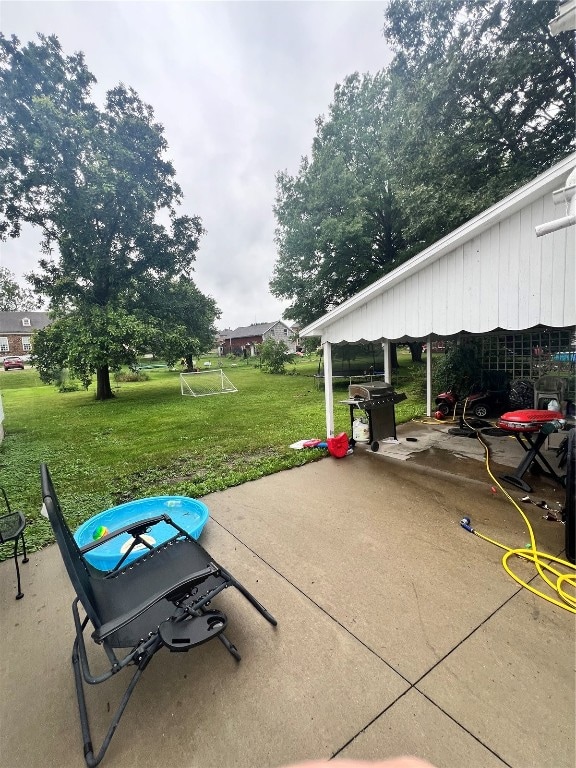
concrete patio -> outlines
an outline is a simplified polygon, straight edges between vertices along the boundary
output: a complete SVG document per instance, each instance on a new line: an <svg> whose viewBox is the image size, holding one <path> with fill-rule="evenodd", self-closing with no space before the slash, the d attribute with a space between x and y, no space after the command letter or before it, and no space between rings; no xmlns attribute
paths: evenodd
<svg viewBox="0 0 576 768"><path fill-rule="evenodd" d="M529 538L520 516L487 477L473 440L458 437L464 442L454 457L436 442L401 461L384 451L374 454L361 447L343 460L329 458L206 497L212 518L202 536L202 544L264 603L279 620L274 630L236 593L223 595L220 603L229 615L228 635L243 655L237 664L219 643L209 643L187 654L158 653L136 690L102 765L111 768L156 768L174 765L190 768L271 768L312 758L378 759L412 753L442 768L573 768L575 761L574 616L520 588L501 568L501 550L463 531L458 521L468 515L478 530L511 546L523 546ZM73 594L55 545L33 555L22 568L24 600L14 601L14 562L0 564L0 592L2 648L0 667L1 768L80 768L84 766L70 657L74 629L70 609ZM117 679L88 690L95 742L104 729L122 687ZM541 550L558 555L564 550L564 526L544 520L541 508L525 505ZM562 490L546 479L538 479L533 498L562 501ZM435 427L410 425L399 432L401 447L407 434L422 439ZM513 442L500 447L499 462L515 462ZM533 568L517 559L517 572L532 579ZM509 489L515 499L524 493Z"/></svg>

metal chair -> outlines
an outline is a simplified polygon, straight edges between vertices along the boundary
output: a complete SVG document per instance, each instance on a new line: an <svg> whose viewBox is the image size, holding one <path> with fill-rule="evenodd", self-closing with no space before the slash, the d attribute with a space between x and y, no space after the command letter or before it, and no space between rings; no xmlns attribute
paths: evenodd
<svg viewBox="0 0 576 768"><path fill-rule="evenodd" d="M86 764L91 768L99 764L104 756L134 688L155 653L164 647L171 651L185 651L217 637L236 660L241 660L238 650L223 633L228 619L223 612L208 607L221 591L231 586L239 590L270 624L276 625L276 620L256 599L253 595L212 558L204 548L166 515L148 518L112 531L96 541L79 548L64 518L47 466L41 464L41 485L44 504L69 576L77 596L72 605L76 634L73 646L72 659ZM92 743L83 683L96 684L102 683L132 664L136 668L110 724L100 750L95 754ZM174 536L127 565L124 556L112 571L99 571L89 564L83 555L126 531L132 534L135 544L145 542L145 532L159 521L173 525ZM89 622L92 626L91 638L104 649L111 669L95 676L90 670L83 633ZM118 649L127 649L120 659L114 651ZM79 605L86 616L80 616Z"/></svg>
<svg viewBox="0 0 576 768"><path fill-rule="evenodd" d="M27 563L29 560L26 553L26 546L24 536L24 530L26 523L23 513L19 511L13 511L10 506L8 498L4 488L0 487L7 511L8 512L0 517L0 545L14 540L14 558L17 576L17 591L16 600L21 599L24 595L21 589L21 583L18 559L18 547L20 540L22 544L23 556L22 563Z"/></svg>

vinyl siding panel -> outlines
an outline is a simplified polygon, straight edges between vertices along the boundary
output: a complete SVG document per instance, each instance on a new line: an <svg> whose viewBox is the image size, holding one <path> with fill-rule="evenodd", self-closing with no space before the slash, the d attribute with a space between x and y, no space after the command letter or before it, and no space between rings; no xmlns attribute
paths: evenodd
<svg viewBox="0 0 576 768"><path fill-rule="evenodd" d="M540 325L551 327L568 327L576 324L575 288L576 275L575 230L573 226L539 238L535 235L535 226L565 216L565 204L554 205L551 191L562 187L569 172L569 167L561 180L554 179L540 195L529 197L523 206L517 203L508 214L502 210L493 222L483 222L470 233L470 237L449 250L436 255L432 246L422 262L403 278L392 273L383 279L381 290L332 320L328 314L317 323L324 341L333 342L388 339L424 338L430 334L449 336L460 332L483 333L499 328L517 331Z"/></svg>

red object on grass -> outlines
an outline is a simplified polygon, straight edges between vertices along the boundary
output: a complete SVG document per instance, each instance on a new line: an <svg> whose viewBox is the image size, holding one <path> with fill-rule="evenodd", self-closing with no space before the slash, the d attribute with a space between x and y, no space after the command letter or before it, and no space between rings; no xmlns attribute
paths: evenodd
<svg viewBox="0 0 576 768"><path fill-rule="evenodd" d="M343 432L336 436L327 438L327 445L329 453L336 458L340 458L347 455L349 448L349 442L347 432Z"/></svg>

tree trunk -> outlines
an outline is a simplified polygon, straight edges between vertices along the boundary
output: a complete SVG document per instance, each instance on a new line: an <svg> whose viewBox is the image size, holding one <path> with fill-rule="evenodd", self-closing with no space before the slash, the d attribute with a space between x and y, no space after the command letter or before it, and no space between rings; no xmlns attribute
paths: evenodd
<svg viewBox="0 0 576 768"><path fill-rule="evenodd" d="M197 372L198 368L194 364L194 359L192 354L186 354L184 358L185 364L185 372Z"/></svg>
<svg viewBox="0 0 576 768"><path fill-rule="evenodd" d="M390 346L391 368L396 371L399 367L397 355L397 343L391 343Z"/></svg>
<svg viewBox="0 0 576 768"><path fill-rule="evenodd" d="M412 342L408 345L411 352L412 358L413 363L422 363L422 342Z"/></svg>
<svg viewBox="0 0 576 768"><path fill-rule="evenodd" d="M112 391L110 381L109 369L107 365L97 369L97 383L96 400L105 400L114 398L115 396Z"/></svg>

